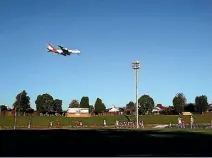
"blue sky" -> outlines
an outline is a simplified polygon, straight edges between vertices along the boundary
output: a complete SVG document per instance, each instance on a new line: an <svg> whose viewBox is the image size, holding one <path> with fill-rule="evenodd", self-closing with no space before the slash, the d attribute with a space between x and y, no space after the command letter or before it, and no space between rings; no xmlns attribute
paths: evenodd
<svg viewBox="0 0 212 158"><path fill-rule="evenodd" d="M200 95L207 95L209 102L212 102L212 67L211 63L212 53L212 0L114 0L62 0L58 1L42 0L33 1L21 0L17 1L11 0L0 1L0 38L1 50L0 65L1 69L0 104L12 105L15 100L15 96L21 91L25 89L31 98L32 107L35 108L35 100L38 94L49 93L55 98L63 99L63 109L67 108L72 99L76 99L80 100L82 96L89 96L90 100L90 104L94 104L97 97L101 98L108 108L113 105L120 106L125 106L130 100L135 101L135 73L132 69L131 64L133 60L141 60L141 68L139 72L139 96L147 94L154 98L155 104L160 103L166 106L172 105L172 100L176 93L184 93L187 98L188 102L194 102L195 96ZM80 56L76 55L65 57L50 53L46 51L46 42L51 42L54 46L61 44L69 48L78 48L82 52Z"/></svg>

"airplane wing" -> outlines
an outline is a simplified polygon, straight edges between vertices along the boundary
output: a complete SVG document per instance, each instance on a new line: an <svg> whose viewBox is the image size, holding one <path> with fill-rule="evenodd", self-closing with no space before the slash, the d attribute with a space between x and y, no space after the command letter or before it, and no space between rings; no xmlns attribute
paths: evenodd
<svg viewBox="0 0 212 158"><path fill-rule="evenodd" d="M63 46L59 45L58 46L64 53L69 54L68 49L65 49Z"/></svg>

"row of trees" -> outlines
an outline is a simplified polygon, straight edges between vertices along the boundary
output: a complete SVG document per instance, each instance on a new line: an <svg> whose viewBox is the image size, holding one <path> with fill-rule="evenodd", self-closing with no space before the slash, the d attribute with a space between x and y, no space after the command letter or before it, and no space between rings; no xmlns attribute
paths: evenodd
<svg viewBox="0 0 212 158"><path fill-rule="evenodd" d="M208 102L207 96L206 95L196 96L195 99L195 103L187 103L187 100L184 94L182 93L178 93L173 99L173 103L175 110L179 113L186 111L189 112L197 112L201 113L206 111L209 110L210 106Z"/></svg>
<svg viewBox="0 0 212 158"><path fill-rule="evenodd" d="M44 94L38 95L36 100L35 101L37 111L39 111L41 113L61 113L63 112L62 107L62 100L58 99L54 99L51 95L46 93L47 94Z"/></svg>
<svg viewBox="0 0 212 158"><path fill-rule="evenodd" d="M69 104L69 108L89 108L89 110L90 112L101 113L105 111L106 110L106 106L105 105L100 98L97 98L95 103L94 106L89 104L89 98L87 97L82 97L81 101L80 102L79 104L78 100L71 100L73 101Z"/></svg>
<svg viewBox="0 0 212 158"><path fill-rule="evenodd" d="M194 112L201 113L206 111L209 110L210 106L210 105L208 102L207 96L204 95L198 96L195 97L195 103L187 103L187 100L184 94L182 93L178 93L173 99L173 106L169 106L166 110L167 112L171 110L174 110L175 113L189 112ZM153 98L152 98L148 95L142 95L138 100L139 108L139 112L140 114L144 114L151 113L155 105ZM132 109L130 110L135 111L135 102L134 104L131 100L126 106L127 109Z"/></svg>
<svg viewBox="0 0 212 158"><path fill-rule="evenodd" d="M208 103L207 96L203 95L201 96L197 96L195 99L195 103L187 103L187 99L183 93L178 93L173 99L173 107L170 107L166 109L169 110L172 108L177 112L175 113L180 113L184 111L194 112L198 112L201 113L207 111L210 107ZM36 106L36 110L40 112L41 113L61 113L63 112L62 105L62 100L58 99L54 99L51 95L46 93L47 94L44 94L38 95L36 100L35 101ZM105 112L106 108L105 104L103 102L100 98L97 98L95 103L94 106L89 104L89 98L85 96L83 97L82 97L80 102L77 100L72 100L70 104L69 105L70 108L89 108L90 112L100 113ZM34 111L30 106L30 98L27 94L25 90L24 90L16 96L16 100L12 107L18 111L26 113L31 113ZM155 105L153 98L148 95L143 95L138 99L139 107L139 112L140 114L144 114L151 113ZM131 109L131 111L135 111L135 105L136 104L131 101L126 105L125 109ZM1 106L0 109L1 111L5 110L5 106Z"/></svg>
<svg viewBox="0 0 212 158"><path fill-rule="evenodd" d="M152 113L153 108L155 107L155 103L153 99L153 98L148 95L144 95L142 96L138 99L139 111L138 109L139 114L148 114ZM134 112L136 108L134 107L136 106L134 102L130 101L127 105L126 103L126 109L130 109L129 110Z"/></svg>
<svg viewBox="0 0 212 158"><path fill-rule="evenodd" d="M60 113L64 112L62 108L62 100L56 98L55 100L50 94L46 93L44 94L38 95L35 101L36 106L36 110L43 114L48 113ZM103 112L106 110L106 106L105 105L100 98L97 98L94 106L89 104L89 98L85 96L83 97L82 97L80 102L79 104L78 100L72 100L72 101L69 105L70 108L89 108L90 112L94 112L99 113ZM24 90L16 96L16 100L13 105L13 109L15 109L20 112L29 113L31 113L35 110L30 107L30 98L25 90ZM3 111L7 109L6 106L0 106L1 111Z"/></svg>
<svg viewBox="0 0 212 158"><path fill-rule="evenodd" d="M41 113L62 113L62 100L58 99L54 99L51 95L47 94L41 94L43 95L38 95L36 100L35 102L36 106L36 110L40 112ZM16 110L17 112L26 113L33 113L34 111L34 110L30 105L30 98L25 90L24 90L16 96L16 101L14 102L12 110ZM4 111L8 110L6 106L1 104L0 109L1 112Z"/></svg>

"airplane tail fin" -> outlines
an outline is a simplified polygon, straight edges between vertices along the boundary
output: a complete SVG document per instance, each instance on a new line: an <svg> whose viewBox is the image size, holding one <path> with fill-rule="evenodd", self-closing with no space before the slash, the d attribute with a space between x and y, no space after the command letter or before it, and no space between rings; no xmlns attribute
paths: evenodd
<svg viewBox="0 0 212 158"><path fill-rule="evenodd" d="M57 50L49 43L47 43L47 48L48 52L57 52Z"/></svg>

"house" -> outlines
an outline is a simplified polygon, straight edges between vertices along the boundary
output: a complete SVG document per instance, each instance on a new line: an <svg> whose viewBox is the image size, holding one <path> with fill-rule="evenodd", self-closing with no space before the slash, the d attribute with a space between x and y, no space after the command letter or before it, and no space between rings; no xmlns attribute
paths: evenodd
<svg viewBox="0 0 212 158"><path fill-rule="evenodd" d="M135 110L134 107L126 107L124 110L125 114L130 115L134 114Z"/></svg>
<svg viewBox="0 0 212 158"><path fill-rule="evenodd" d="M164 106L161 105L163 104L158 104L153 108L152 113L157 114L158 114L162 111L168 108Z"/></svg>
<svg viewBox="0 0 212 158"><path fill-rule="evenodd" d="M114 106L112 107L114 108L109 108L111 109L107 112L119 112L119 108L118 108Z"/></svg>
<svg viewBox="0 0 212 158"><path fill-rule="evenodd" d="M124 108L121 108L113 106L114 107L110 108L106 109L106 110L103 115L113 116L118 115L122 115L124 112Z"/></svg>
<svg viewBox="0 0 212 158"><path fill-rule="evenodd" d="M158 107L162 110L164 110L168 108L164 106L161 105L163 104L157 104L156 107Z"/></svg>

